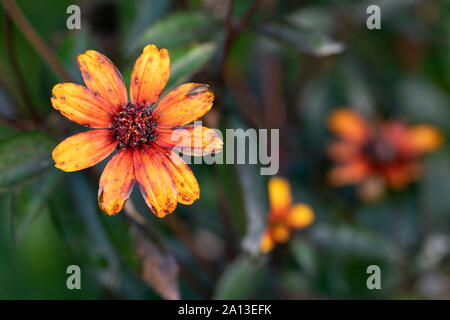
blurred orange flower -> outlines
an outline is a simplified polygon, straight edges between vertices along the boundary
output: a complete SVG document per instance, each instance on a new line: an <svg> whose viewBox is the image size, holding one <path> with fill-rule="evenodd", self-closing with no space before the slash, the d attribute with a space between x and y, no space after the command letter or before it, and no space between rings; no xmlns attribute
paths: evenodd
<svg viewBox="0 0 450 320"><path fill-rule="evenodd" d="M272 250L276 243L283 243L289 241L291 230L301 229L305 228L314 222L314 215L313 211L307 204L299 203L292 205L291 192L289 182L285 179L278 177L274 177L269 180L268 186L268 190L270 206L269 221L268 226L261 240L260 247L262 252L266 253Z"/></svg>
<svg viewBox="0 0 450 320"><path fill-rule="evenodd" d="M421 155L435 151L443 142L443 136L438 129L430 125L420 125L406 126L402 121L391 120L376 126L370 124L357 113L347 108L343 108L334 111L330 114L327 122L328 128L338 136L340 140L331 144L328 148L328 154L338 165L329 172L329 180L332 185L337 186L368 183L366 190L374 190L374 181L380 181L395 189L401 189L413 181L417 180L420 176L422 167L419 159Z"/></svg>
<svg viewBox="0 0 450 320"><path fill-rule="evenodd" d="M130 102L121 74L109 59L98 52L90 50L78 56L78 63L86 87L72 83L59 83L53 88L51 101L54 108L69 119L77 123L97 130L83 132L70 137L59 144L52 152L56 167L67 172L77 171L93 166L107 157L118 147L118 151L110 160L102 173L99 184L98 199L100 208L111 216L121 211L131 192L136 181L147 204L156 216L162 217L174 211L178 203L191 204L199 197L199 186L195 177L187 165L172 149L178 142L171 139L173 131L182 127L189 136L184 140L194 155L222 150L222 141L212 129L200 126L185 126L207 113L211 109L214 97L208 85L192 83L183 84L170 92L155 105L169 78L170 70L170 59L167 49L159 49L154 45L147 45L135 63L130 82ZM193 134L199 130L201 134Z"/></svg>

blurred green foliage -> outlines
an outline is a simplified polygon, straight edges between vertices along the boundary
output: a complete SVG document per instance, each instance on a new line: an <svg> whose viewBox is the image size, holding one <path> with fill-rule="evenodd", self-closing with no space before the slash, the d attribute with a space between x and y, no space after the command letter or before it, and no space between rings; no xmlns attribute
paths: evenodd
<svg viewBox="0 0 450 320"><path fill-rule="evenodd" d="M439 127L448 138L450 131L450 4L445 0L361 1L339 0L301 1L289 0L233 1L232 12L226 0L140 0L134 1L116 0L75 1L82 8L82 30L66 30L66 9L74 1L16 0L17 5L75 82L82 83L75 56L89 49L98 50L108 56L121 71L127 86L135 59L147 43L167 48L171 58L171 76L165 92L181 83L191 81L210 84L215 95L215 106L204 120L208 126L220 128L280 128L280 173L292 183L294 201L309 203L316 213L316 222L309 228L294 235L290 242L263 256L258 253L259 238L264 229L269 208L266 189L267 177L257 175L256 166L222 165L191 165L201 187L201 197L193 206L179 206L173 216L162 220L153 216L136 190L132 196L136 209L145 219L142 225L120 214L110 217L99 211L96 201L99 167L77 173L62 173L53 167L50 152L60 140L82 130L50 107L51 88L61 81L4 11L0 18L0 265L0 299L49 299L123 298L128 299L189 298L243 299L248 298L281 299L340 298L450 298L450 151L448 142L440 151L427 158L422 180L401 192L388 191L378 204L366 204L360 201L353 187L334 189L326 183L325 175L330 166L324 150L332 138L324 125L329 110L344 105L350 106L370 118L378 116L401 118L411 123L430 123ZM67 290L66 285L66 267L78 263L82 269L82 290ZM365 10L369 4L381 5L382 30L367 30ZM374 263L382 269L382 290L368 290L366 268Z"/></svg>

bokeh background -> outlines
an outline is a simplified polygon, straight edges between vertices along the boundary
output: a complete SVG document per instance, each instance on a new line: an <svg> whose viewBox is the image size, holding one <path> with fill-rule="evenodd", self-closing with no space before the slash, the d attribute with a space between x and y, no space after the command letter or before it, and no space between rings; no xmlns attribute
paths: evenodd
<svg viewBox="0 0 450 320"><path fill-rule="evenodd" d="M326 175L333 163L327 158L326 147L334 138L325 125L330 111L342 106L350 107L367 117L399 118L409 123L428 123L440 128L447 138L450 132L450 2L442 0L374 0L368 1L326 0L180 0L93 1L4 0L0 21L0 299L157 299L164 298L215 299L313 299L346 298L382 299L450 299L450 152L448 143L424 159L423 179L399 191L386 190L377 202L364 202L354 187L334 188L327 183ZM214 107L203 120L208 126L218 128L280 128L280 174L289 180L295 202L305 202L313 208L316 218L310 227L294 233L289 241L265 255L259 253L259 239L265 227L269 208L266 176L260 176L258 165L190 165L200 184L201 198L190 206L179 205L174 214L166 219L158 219L149 211L136 188L132 195L136 211L146 219L141 226L122 213L110 218L98 209L96 196L99 176L106 160L93 169L75 173L64 173L54 168L50 153L60 140L84 129L61 116L50 104L51 89L57 83L70 81L82 83L75 56L89 49L97 50L108 56L120 70L128 87L132 66L144 47L149 42L168 49L173 64L168 88L189 81L209 83L216 97ZM68 290L66 268L72 264L80 265L82 272L82 290ZM366 268L373 264L381 266L382 290L368 290ZM72 3L81 7L81 30L68 30L66 9ZM381 7L381 30L368 30L366 9L372 3Z"/></svg>

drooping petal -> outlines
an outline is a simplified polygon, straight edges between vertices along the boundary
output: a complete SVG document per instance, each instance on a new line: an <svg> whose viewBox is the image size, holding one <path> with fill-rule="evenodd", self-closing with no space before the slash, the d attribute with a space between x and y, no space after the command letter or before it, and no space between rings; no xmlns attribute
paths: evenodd
<svg viewBox="0 0 450 320"><path fill-rule="evenodd" d="M166 149L177 149L188 155L199 156L220 152L223 146L223 142L219 134L215 130L202 126L194 125L190 125L177 129L165 129L161 128L157 130L158 134L156 142L158 145Z"/></svg>
<svg viewBox="0 0 450 320"><path fill-rule="evenodd" d="M79 124L94 128L108 128L112 121L115 111L109 107L107 102L99 96L95 95L92 91L80 85L72 83L61 83L53 86L51 101L54 108L60 111L62 115Z"/></svg>
<svg viewBox="0 0 450 320"><path fill-rule="evenodd" d="M271 215L274 216L281 215L287 212L291 206L292 203L290 185L286 179L278 177L274 177L269 180L268 187L269 199L271 211Z"/></svg>
<svg viewBox="0 0 450 320"><path fill-rule="evenodd" d="M352 110L346 108L342 108L334 111L329 115L327 123L328 128L341 138L359 143L364 143L368 138L370 134L370 129L368 125L364 119Z"/></svg>
<svg viewBox="0 0 450 320"><path fill-rule="evenodd" d="M159 102L154 111L155 116L159 117L158 122L161 126L168 127L184 126L201 117L211 109L214 98L214 96L209 86L204 84L192 83L187 83L180 86L170 92Z"/></svg>
<svg viewBox="0 0 450 320"><path fill-rule="evenodd" d="M428 153L432 152L441 146L444 140L443 135L438 129L433 126L429 125L417 125L409 128L408 131L409 141L408 141L411 146L412 150L415 154L419 154Z"/></svg>
<svg viewBox="0 0 450 320"><path fill-rule="evenodd" d="M288 214L286 218L286 222L291 228L298 229L304 228L310 225L314 220L314 213L310 206L302 203L294 205Z"/></svg>
<svg viewBox="0 0 450 320"><path fill-rule="evenodd" d="M266 231L261 239L260 246L261 251L262 253L266 253L270 251L274 248L275 244L275 243L270 233L271 232Z"/></svg>
<svg viewBox="0 0 450 320"><path fill-rule="evenodd" d="M175 153L171 151L160 149L158 155L158 156L162 157L161 161L166 168L170 175L172 179L174 185L177 191L177 201L183 204L191 204L199 198L200 193L200 189L197 181L194 175L191 170L187 165L182 158L181 158Z"/></svg>
<svg viewBox="0 0 450 320"><path fill-rule="evenodd" d="M137 60L134 66L130 81L130 96L133 104L138 104L145 103L151 105L157 101L169 78L170 74L170 60L168 51L164 49L159 50L155 45L147 45Z"/></svg>
<svg viewBox="0 0 450 320"><path fill-rule="evenodd" d="M102 174L99 182L98 201L100 209L109 215L113 215L121 211L132 191L135 181L133 158L133 150L121 149L111 159L106 166Z"/></svg>
<svg viewBox="0 0 450 320"><path fill-rule="evenodd" d="M61 142L53 151L52 155L56 167L64 171L69 172L81 170L92 166L100 162L113 152L118 142L114 138L112 132L109 130L93 130L74 135Z"/></svg>
<svg viewBox="0 0 450 320"><path fill-rule="evenodd" d="M120 73L111 61L107 57L96 51L92 50L88 50L84 54L80 54L77 59L80 70L85 83L88 88L100 96L116 111L120 110L120 106L127 104L128 100L127 91Z"/></svg>
<svg viewBox="0 0 450 320"><path fill-rule="evenodd" d="M139 185L142 194L147 204L154 214L161 218L173 212L177 205L177 190L168 171L163 163L163 159L159 153L153 148L151 147L146 150L136 150L134 153L134 163L136 179Z"/></svg>
<svg viewBox="0 0 450 320"><path fill-rule="evenodd" d="M330 184L336 186L342 186L350 184L356 184L361 182L372 174L372 170L369 162L362 158L355 158L345 164L337 166L330 171L328 177Z"/></svg>
<svg viewBox="0 0 450 320"><path fill-rule="evenodd" d="M417 180L420 176L421 172L421 167L418 163L412 162L405 163L401 163L397 164L387 165L383 167L382 174L391 188L398 190L403 188L413 181Z"/></svg>

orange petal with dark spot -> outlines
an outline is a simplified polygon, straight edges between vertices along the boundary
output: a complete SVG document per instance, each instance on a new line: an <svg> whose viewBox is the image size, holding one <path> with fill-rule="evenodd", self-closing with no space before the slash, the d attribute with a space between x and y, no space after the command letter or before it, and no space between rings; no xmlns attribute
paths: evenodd
<svg viewBox="0 0 450 320"><path fill-rule="evenodd" d="M172 151L162 150L164 149L159 149L159 156L162 157L162 162L171 176L172 180L177 191L177 201L183 204L191 204L199 198L200 193L200 189L197 181L194 175L191 170L187 165L182 158Z"/></svg>
<svg viewBox="0 0 450 320"><path fill-rule="evenodd" d="M137 60L134 66L130 81L130 95L132 103L137 104L145 103L151 105L157 101L169 78L170 74L170 60L168 51L164 49L159 50L155 45L147 45Z"/></svg>
<svg viewBox="0 0 450 320"><path fill-rule="evenodd" d="M80 54L77 59L82 76L87 87L95 93L101 96L114 110L119 111L121 106L128 103L127 91L120 73L111 61L107 57L96 51L92 50L88 50L84 54Z"/></svg>
<svg viewBox="0 0 450 320"><path fill-rule="evenodd" d="M177 205L177 190L167 169L163 164L164 160L160 153L150 146L146 151L142 150L136 150L134 153L134 163L136 179L139 185L142 194L148 206L156 216L161 218L173 212Z"/></svg>
<svg viewBox="0 0 450 320"><path fill-rule="evenodd" d="M332 131L337 135L344 139L360 143L364 143L368 138L370 133L370 129L368 125L363 118L356 113L350 109L344 108L333 111L329 116L327 123L328 128Z"/></svg>
<svg viewBox="0 0 450 320"><path fill-rule="evenodd" d="M120 149L117 154L115 154L106 166L101 176L99 184L98 199L99 207L109 215L113 215L121 211L132 191L135 181L133 158L133 151L125 149Z"/></svg>
<svg viewBox="0 0 450 320"><path fill-rule="evenodd" d="M199 156L215 153L222 151L223 142L219 134L215 130L202 126L191 125L177 129L169 129L159 128L156 142L160 146L167 149L172 149L174 148L188 155Z"/></svg>
<svg viewBox="0 0 450 320"><path fill-rule="evenodd" d="M69 172L81 170L92 166L100 162L113 152L118 142L114 139L113 134L110 130L93 130L74 135L61 142L53 151L52 156L56 167L64 171Z"/></svg>
<svg viewBox="0 0 450 320"><path fill-rule="evenodd" d="M184 126L201 117L211 109L214 100L214 96L209 86L204 84L190 83L182 85L171 91L159 102L154 111L155 116L160 118L158 119L159 124L164 127L169 127Z"/></svg>
<svg viewBox="0 0 450 320"><path fill-rule="evenodd" d="M54 108L60 111L62 115L79 124L94 128L108 128L112 121L115 111L109 107L107 102L99 96L95 95L92 91L83 86L72 83L63 83L53 86L51 101Z"/></svg>

